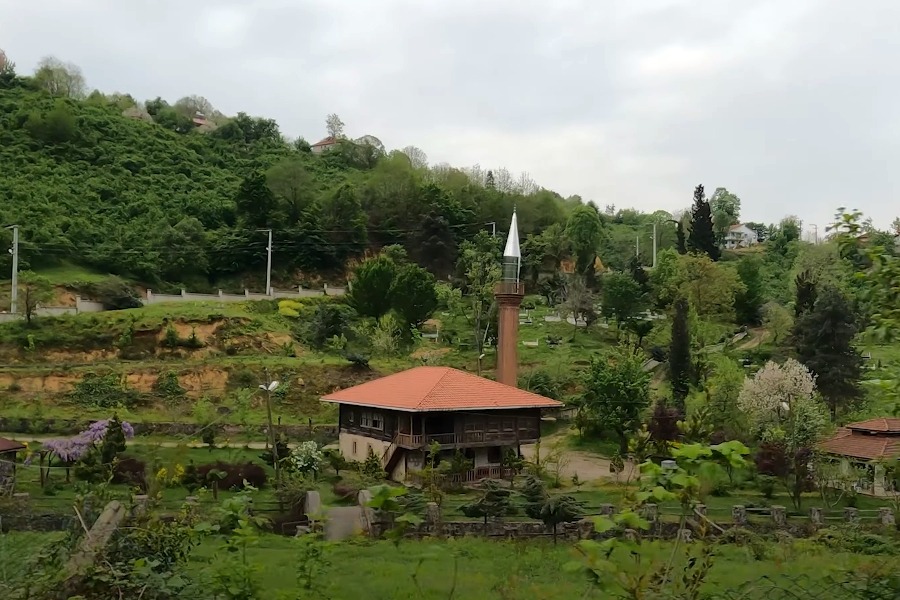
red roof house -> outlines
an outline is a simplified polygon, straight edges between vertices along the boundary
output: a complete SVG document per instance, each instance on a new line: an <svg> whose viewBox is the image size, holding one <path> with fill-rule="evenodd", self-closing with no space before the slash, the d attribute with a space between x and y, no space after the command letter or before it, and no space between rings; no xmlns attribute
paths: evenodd
<svg viewBox="0 0 900 600"><path fill-rule="evenodd" d="M311 151L318 154L337 145L339 141L336 137L332 136L327 136L321 140L311 145Z"/></svg>
<svg viewBox="0 0 900 600"><path fill-rule="evenodd" d="M863 466L871 472L871 480L861 487L875 495L882 495L887 487L894 484L885 480L883 468L869 464L900 458L900 418L884 417L850 424L837 430L833 436L819 444L819 449L826 453L843 459L846 463Z"/></svg>
<svg viewBox="0 0 900 600"><path fill-rule="evenodd" d="M411 369L326 395L321 400L339 404L340 449L345 458L362 461L371 452L380 457L385 470L395 479L404 480L409 472L423 468L427 448L434 443L439 444L444 456L459 450L472 460L474 468L467 479L501 475L501 456L510 448L518 453L520 444L536 442L540 437L541 411L563 406L558 401L449 367L422 366Z"/></svg>

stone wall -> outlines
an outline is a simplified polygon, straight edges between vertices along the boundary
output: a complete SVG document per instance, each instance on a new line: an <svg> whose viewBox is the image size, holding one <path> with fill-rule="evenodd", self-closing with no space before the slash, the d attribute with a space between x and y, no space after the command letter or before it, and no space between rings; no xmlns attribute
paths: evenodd
<svg viewBox="0 0 900 600"><path fill-rule="evenodd" d="M0 431L28 435L75 435L88 427L93 420L67 419L45 419L0 417ZM336 424L326 424L322 425L280 425L277 432L285 434L289 442L314 440L323 445L337 440L338 428ZM136 435L197 436L202 427L195 424L171 422L134 422L133 425ZM244 427L224 425L220 430L225 435L237 435L246 432ZM254 430L261 435L266 435L266 426L258 425Z"/></svg>
<svg viewBox="0 0 900 600"><path fill-rule="evenodd" d="M143 300L144 304L151 304L177 302L205 301L212 302L239 302L255 300L290 299L329 296L341 296L346 293L346 289L342 287L332 287L325 284L322 289L306 289L299 287L295 290L278 290L272 289L270 293L255 293L245 289L243 294L228 294L220 290L215 294L191 293L182 289L180 294L160 294L148 289Z"/></svg>

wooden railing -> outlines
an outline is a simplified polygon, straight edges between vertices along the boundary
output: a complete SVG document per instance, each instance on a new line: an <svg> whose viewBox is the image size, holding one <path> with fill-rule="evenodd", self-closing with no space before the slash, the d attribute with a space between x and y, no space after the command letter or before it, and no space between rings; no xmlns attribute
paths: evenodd
<svg viewBox="0 0 900 600"><path fill-rule="evenodd" d="M517 431L494 431L490 432L480 431L472 431L461 434L453 433L445 433L418 435L399 433L395 439L398 445L406 447L418 448L436 442L442 445L453 445L498 442L513 442L519 440L533 440L539 437L538 429L521 429Z"/></svg>
<svg viewBox="0 0 900 600"><path fill-rule="evenodd" d="M479 481L483 479L508 479L514 474L510 468L498 466L483 466L468 471L461 475L445 475L445 481L456 483L470 483ZM407 474L407 480L411 483L422 483L422 478L418 473L412 472Z"/></svg>

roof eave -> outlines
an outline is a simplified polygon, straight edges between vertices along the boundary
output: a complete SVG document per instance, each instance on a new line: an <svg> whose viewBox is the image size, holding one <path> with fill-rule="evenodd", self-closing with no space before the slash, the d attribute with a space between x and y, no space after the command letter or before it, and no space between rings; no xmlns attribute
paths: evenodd
<svg viewBox="0 0 900 600"><path fill-rule="evenodd" d="M429 412L446 412L463 411L504 410L545 409L550 409L561 408L565 405L561 403L550 405L526 405L502 406L430 407L419 407L413 408L392 406L356 401L345 400L334 398L320 398L320 401L341 404L345 404L363 407L414 413Z"/></svg>

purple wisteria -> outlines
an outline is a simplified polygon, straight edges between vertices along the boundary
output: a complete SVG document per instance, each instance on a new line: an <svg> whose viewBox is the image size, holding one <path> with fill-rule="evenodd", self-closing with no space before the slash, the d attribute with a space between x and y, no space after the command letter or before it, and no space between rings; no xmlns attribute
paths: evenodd
<svg viewBox="0 0 900 600"><path fill-rule="evenodd" d="M94 445L101 442L105 436L109 425L109 420L101 420L93 423L85 430L73 437L47 440L42 445L43 449L54 455L63 463L73 463L83 458ZM132 425L125 421L121 421L121 426L126 439L134 438L134 430Z"/></svg>

